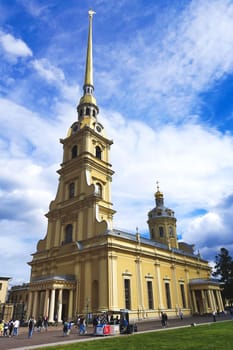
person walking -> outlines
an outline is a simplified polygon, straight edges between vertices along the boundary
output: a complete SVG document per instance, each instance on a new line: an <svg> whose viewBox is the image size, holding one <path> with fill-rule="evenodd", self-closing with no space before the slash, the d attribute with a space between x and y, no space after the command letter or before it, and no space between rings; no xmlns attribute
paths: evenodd
<svg viewBox="0 0 233 350"><path fill-rule="evenodd" d="M168 318L166 313L164 312L162 312L161 323L162 323L162 327L166 327L167 325Z"/></svg>
<svg viewBox="0 0 233 350"><path fill-rule="evenodd" d="M183 320L183 313L181 309L179 312L180 321L181 320Z"/></svg>
<svg viewBox="0 0 233 350"><path fill-rule="evenodd" d="M4 323L4 336L8 336L8 322L7 321L3 321Z"/></svg>
<svg viewBox="0 0 233 350"><path fill-rule="evenodd" d="M13 327L14 329L14 323L13 319L11 319L8 324L8 332L9 330L8 336L11 337L12 337Z"/></svg>
<svg viewBox="0 0 233 350"><path fill-rule="evenodd" d="M80 329L79 333L80 335L84 335L86 332L86 324L85 319L82 315L82 317L80 317L80 320L79 331Z"/></svg>
<svg viewBox="0 0 233 350"><path fill-rule="evenodd" d="M18 336L18 329L19 331L20 322L17 318L14 322L13 336Z"/></svg>
<svg viewBox="0 0 233 350"><path fill-rule="evenodd" d="M98 321L98 316L96 316L98 315L94 316L93 321L93 334L96 335L96 329L99 322Z"/></svg>
<svg viewBox="0 0 233 350"><path fill-rule="evenodd" d="M43 321L43 327L46 332L48 329L48 317L46 316L44 316Z"/></svg>
<svg viewBox="0 0 233 350"><path fill-rule="evenodd" d="M35 323L34 317L31 317L28 322L28 338L32 338L33 333L34 329Z"/></svg>
<svg viewBox="0 0 233 350"><path fill-rule="evenodd" d="M213 311L213 315L212 313L213 317L213 322L216 322L216 311Z"/></svg>
<svg viewBox="0 0 233 350"><path fill-rule="evenodd" d="M63 323L63 336L67 336L68 334L68 322L65 320Z"/></svg>
<svg viewBox="0 0 233 350"><path fill-rule="evenodd" d="M42 320L43 319L39 318L36 323L36 327L38 332L41 332L42 324Z"/></svg>

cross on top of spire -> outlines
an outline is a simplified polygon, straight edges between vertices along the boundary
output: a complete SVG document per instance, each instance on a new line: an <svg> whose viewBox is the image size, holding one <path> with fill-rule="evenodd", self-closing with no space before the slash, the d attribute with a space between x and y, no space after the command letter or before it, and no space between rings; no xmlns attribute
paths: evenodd
<svg viewBox="0 0 233 350"><path fill-rule="evenodd" d="M89 16L89 17L93 17L94 13L95 14L97 13L91 9L90 8L88 12Z"/></svg>

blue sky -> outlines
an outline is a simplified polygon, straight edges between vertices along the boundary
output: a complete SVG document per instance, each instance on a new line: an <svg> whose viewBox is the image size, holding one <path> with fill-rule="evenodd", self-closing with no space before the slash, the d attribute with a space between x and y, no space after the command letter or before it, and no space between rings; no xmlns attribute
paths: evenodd
<svg viewBox="0 0 233 350"><path fill-rule="evenodd" d="M166 0L155 1L145 0L104 0L88 1L66 0L0 0L0 153L0 195L1 275L12 277L12 284L28 281L31 273L27 264L36 248L37 241L46 235L47 221L44 215L48 210L50 201L55 198L58 181L57 171L62 160L62 146L58 140L65 137L69 127L77 118L76 107L82 94L88 27L88 10L91 6L96 12L93 23L93 42L95 94L100 111L99 119L114 142L111 151L111 163L115 172L112 184L112 199L116 212L113 226L133 232L138 228L143 235L147 233L147 214L154 206L154 193L156 189L156 181L160 181L160 189L164 194L166 206L173 209L177 218L177 232L184 241L195 244L202 257L212 261L221 247L225 247L233 254L232 226L233 194L233 1L227 0Z"/></svg>

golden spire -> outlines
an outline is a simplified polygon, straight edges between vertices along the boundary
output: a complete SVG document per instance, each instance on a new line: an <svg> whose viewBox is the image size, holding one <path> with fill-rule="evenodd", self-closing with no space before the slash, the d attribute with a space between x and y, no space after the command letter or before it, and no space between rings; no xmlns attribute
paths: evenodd
<svg viewBox="0 0 233 350"><path fill-rule="evenodd" d="M88 12L89 16L89 23L88 42L86 58L86 66L85 77L84 86L87 85L91 85L93 88L93 65L92 46L92 20L93 16L95 13L94 11L90 9Z"/></svg>
<svg viewBox="0 0 233 350"><path fill-rule="evenodd" d="M89 16L89 23L88 38L86 58L86 66L84 83L83 88L84 93L80 100L79 104L77 108L80 122L85 116L89 117L93 116L95 119L99 111L93 92L94 92L93 73L93 66L92 43L92 22L93 16L95 13L91 8L88 12Z"/></svg>

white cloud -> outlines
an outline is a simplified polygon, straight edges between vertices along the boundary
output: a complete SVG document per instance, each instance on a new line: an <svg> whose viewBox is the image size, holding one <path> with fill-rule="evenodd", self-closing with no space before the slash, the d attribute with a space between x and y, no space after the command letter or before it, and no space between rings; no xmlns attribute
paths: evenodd
<svg viewBox="0 0 233 350"><path fill-rule="evenodd" d="M34 226L29 227L29 225L20 221L10 219L8 220L0 220L1 240L1 247L4 247L6 249L1 249L0 254L0 258L4 267L2 270L4 276L14 277L12 283L15 284L17 280L21 283L29 281L30 275L30 270L28 265L27 267L27 262L31 260L30 256L35 250L36 246L33 240ZM14 269L14 276L11 274Z"/></svg>
<svg viewBox="0 0 233 350"><path fill-rule="evenodd" d="M31 62L32 66L39 76L41 77L48 83L55 88L57 88L57 95L53 101L53 108L57 108L61 100L61 105L64 105L64 100L68 101L68 103L73 103L74 105L76 100L81 94L80 88L77 84L73 85L67 82L65 75L62 69L53 64L46 58L38 59ZM70 104L68 107L69 108Z"/></svg>
<svg viewBox="0 0 233 350"><path fill-rule="evenodd" d="M233 251L232 228L232 221L233 199L233 190L227 196L222 194L222 196L215 206L210 207L210 211L202 215L199 215L195 217L189 217L186 223L186 230L183 234L183 238L190 241L194 237L198 237L196 244L200 251L208 257L210 258L212 252L212 258L221 247L227 247L228 250Z"/></svg>
<svg viewBox="0 0 233 350"><path fill-rule="evenodd" d="M49 82L57 81L60 82L64 80L65 79L63 71L60 69L51 64L46 58L43 58L39 60L37 59L32 62L32 64L34 68L38 73L38 74Z"/></svg>
<svg viewBox="0 0 233 350"><path fill-rule="evenodd" d="M157 25L146 28L144 26L136 31L133 39L129 42L118 42L109 48L99 48L103 63L103 76L108 75L102 82L103 91L102 95L104 99L114 96L120 104L128 110L129 106L140 119L142 111L147 113L147 119L162 120L168 117L173 121L189 118L192 111L198 112L201 107L202 101L200 94L207 91L228 74L233 73L233 3L227 0L199 1L194 1L181 12L176 13L170 21L166 29L162 27L164 23L160 23L163 30L163 35L159 35ZM111 84L111 90L107 89L109 80ZM123 77L130 77L127 81Z"/></svg>
<svg viewBox="0 0 233 350"><path fill-rule="evenodd" d="M48 8L49 8L49 5L41 5L38 1L34 0L20 0L21 3L29 14L35 17L41 17L46 13Z"/></svg>
<svg viewBox="0 0 233 350"><path fill-rule="evenodd" d="M148 198L148 192L155 188L155 184L156 180L161 180L161 185L168 189L173 203L177 197L177 202L181 201L186 206L186 210L189 210L189 205L199 205L201 200L202 205L212 205L218 201L222 194L221 189L226 191L232 188L231 173L233 169L232 161L233 157L233 141L231 135L223 135L217 132L213 129L207 129L200 125L188 123L181 126L179 128L172 125L160 125L156 131L143 122L129 121L124 120L123 117L118 118L111 118L111 112L106 111L102 114L104 119L103 123L106 127L107 132L114 141L112 148L113 167L116 168L120 175L118 180L120 185L124 188L124 183L128 183L125 196L130 196L135 190L135 195L139 198ZM144 181L143 187L138 185ZM145 178L151 179L145 182ZM190 196L192 199L190 203Z"/></svg>
<svg viewBox="0 0 233 350"><path fill-rule="evenodd" d="M23 40L15 38L11 34L5 33L2 31L0 31L0 43L4 51L8 54L18 57L29 57L33 56L33 54L31 50Z"/></svg>

